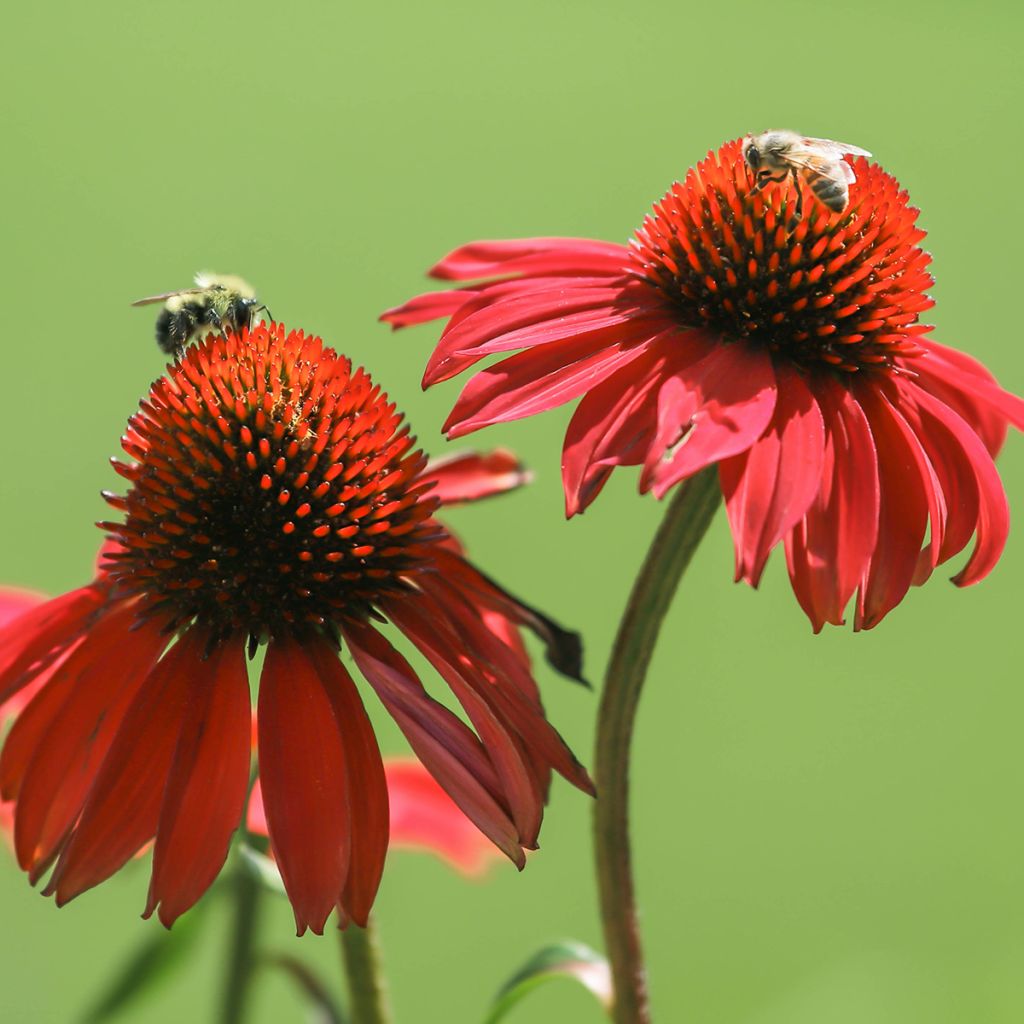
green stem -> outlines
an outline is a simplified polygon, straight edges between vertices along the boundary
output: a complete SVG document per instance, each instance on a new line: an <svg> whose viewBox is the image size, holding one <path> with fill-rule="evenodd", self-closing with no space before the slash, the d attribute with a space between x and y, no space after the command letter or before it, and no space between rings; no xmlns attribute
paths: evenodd
<svg viewBox="0 0 1024 1024"><path fill-rule="evenodd" d="M239 859L235 866L232 882L234 889L234 916L221 1016L222 1024L240 1024L244 1021L250 982L254 966L254 952L261 890L259 882Z"/></svg>
<svg viewBox="0 0 1024 1024"><path fill-rule="evenodd" d="M347 979L350 1001L352 1024L390 1024L392 1018L382 976L374 922L371 918L364 930L353 924L339 932L345 974Z"/></svg>
<svg viewBox="0 0 1024 1024"><path fill-rule="evenodd" d="M595 801L594 836L597 878L606 949L611 967L614 992L613 1018L616 1024L647 1024L651 1020L635 898L629 838L629 798L628 775L631 743L637 707L661 625L680 581L721 502L716 467L709 467L677 487L635 582L611 654L598 715L593 773L599 798Z"/></svg>

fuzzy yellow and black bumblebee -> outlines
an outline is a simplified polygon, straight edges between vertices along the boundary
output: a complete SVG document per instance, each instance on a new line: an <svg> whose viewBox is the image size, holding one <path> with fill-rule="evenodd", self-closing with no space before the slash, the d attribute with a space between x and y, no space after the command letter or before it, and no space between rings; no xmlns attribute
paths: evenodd
<svg viewBox="0 0 1024 1024"><path fill-rule="evenodd" d="M267 309L260 303L252 286L240 277L202 272L195 276L196 287L147 297L133 302L133 307L164 302L164 307L157 318L155 334L157 345L164 352L177 357L192 339L211 332L220 333L227 329L238 330L251 326L256 313Z"/></svg>

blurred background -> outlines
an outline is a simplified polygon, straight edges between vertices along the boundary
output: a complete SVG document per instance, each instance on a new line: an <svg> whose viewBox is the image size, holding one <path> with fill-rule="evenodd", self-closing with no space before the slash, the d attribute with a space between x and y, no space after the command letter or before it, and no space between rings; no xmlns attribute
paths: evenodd
<svg viewBox="0 0 1024 1024"><path fill-rule="evenodd" d="M120 484L106 462L140 396L164 366L151 335L156 309L130 309L133 298L187 286L198 269L239 273L253 281L277 318L317 333L367 367L401 406L429 451L448 450L438 431L459 385L420 392L419 374L439 331L434 324L392 336L376 315L427 286L422 272L451 247L478 238L573 234L624 242L655 199L709 149L748 131L782 126L865 146L909 189L934 254L937 339L979 356L1011 390L1024 391L1024 349L1004 304L1020 288L1021 8L928 3L686 5L652 0L424 4L180 0L173 4L15 5L7 11L0 48L4 405L0 486L0 579L57 594L87 578L106 510L97 492ZM1020 618L1024 536L1018 527L996 572L977 588L959 592L939 574L867 635L834 628L815 638L792 596L777 552L759 593L731 583L732 549L722 514L699 553L668 621L640 714L634 780L637 867L656 1021L711 1024L943 1024L1024 1020L1024 832ZM539 852L522 875L504 864L474 884L426 856L393 854L377 911L398 1022L477 1022L498 984L542 942L569 935L598 946L585 797L556 783ZM586 634L589 675L599 680L623 601L661 511L622 470L584 518L563 522L558 453L569 409L467 438L471 444L512 446L536 471L534 487L448 517L487 572ZM140 863L60 911L38 896L0 847L0 1015L5 1021L75 1022L130 953L160 926L141 921L148 867ZM215 899L190 965L126 1019L166 1022L213 1019L223 966L228 902ZM543 669L539 670L551 718L588 762L597 699ZM338 984L334 936L296 938L288 905L269 901L260 938L266 948L304 957ZM601 1021L587 994L564 982L537 990L510 1015L511 1022ZM253 1021L302 1021L305 1013L289 983L269 970L257 977ZM1014 512L1024 507L1024 443L1013 435L1000 462ZM373 707L385 750L403 752L401 737Z"/></svg>

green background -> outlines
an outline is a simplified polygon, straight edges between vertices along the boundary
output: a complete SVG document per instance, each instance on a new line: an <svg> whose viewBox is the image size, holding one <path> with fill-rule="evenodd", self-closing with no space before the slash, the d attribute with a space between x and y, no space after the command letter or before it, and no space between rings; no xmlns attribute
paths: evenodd
<svg viewBox="0 0 1024 1024"><path fill-rule="evenodd" d="M438 430L458 384L421 393L418 380L437 327L390 335L376 314L427 286L422 271L452 246L478 238L553 234L625 240L657 196L710 148L748 131L779 125L866 146L911 192L934 255L937 338L981 357L1010 389L1024 390L1024 360L1015 310L1020 297L1021 17L1019 5L591 2L480 4L199 3L18 5L7 8L0 45L3 405L0 576L57 594L87 577L105 508L97 493L120 482L107 465L126 417L163 364L151 338L153 311L129 308L132 298L186 285L199 268L244 274L283 322L316 332L366 366L402 406L428 449L446 451ZM961 593L937 575L870 634L810 633L776 554L759 593L731 583L731 542L720 514L671 613L641 711L634 773L637 868L657 1021L711 1024L943 1024L1024 1020L1024 916L1020 648L1024 538L1014 532L1000 567L982 585ZM398 1022L477 1022L496 985L541 942L566 935L600 944L591 877L587 798L556 784L538 853L521 876L505 864L474 884L426 856L393 856L377 906ZM448 517L487 571L586 633L590 674L599 678L622 603L661 510L623 470L584 518L564 523L557 466L567 409L466 439L470 443L513 446L537 472L533 488ZM119 963L159 926L140 921L147 875L140 864L60 911L33 892L0 848L0 1015L6 1021L75 1021ZM227 924L226 903L216 902L191 965L130 1020L213 1019ZM540 670L550 715L588 762L596 699ZM267 947L304 957L337 981L334 937L295 939L287 904L269 901L261 935ZM538 990L510 1016L511 1021L601 1021L587 994L564 983ZM305 1020L291 985L269 971L256 984L254 1022ZM1000 463L1015 512L1024 506L1024 444L1014 435ZM402 751L400 738L374 707L386 749Z"/></svg>

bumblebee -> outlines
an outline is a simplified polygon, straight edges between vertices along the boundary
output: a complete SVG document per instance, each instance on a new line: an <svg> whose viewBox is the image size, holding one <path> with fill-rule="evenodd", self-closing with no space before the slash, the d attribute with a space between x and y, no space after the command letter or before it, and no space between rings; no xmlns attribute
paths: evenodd
<svg viewBox="0 0 1024 1024"><path fill-rule="evenodd" d="M155 333L157 345L164 352L173 356L179 356L190 341L209 332L222 333L227 329L238 330L252 326L254 315L267 309L256 297L255 289L240 277L202 272L195 276L196 287L144 298L133 302L133 307L163 302L164 306L157 319Z"/></svg>
<svg viewBox="0 0 1024 1024"><path fill-rule="evenodd" d="M743 141L742 151L744 160L757 179L751 194L758 192L772 181L782 181L791 175L796 187L796 201L793 222L798 223L802 216L802 191L799 184L801 179L809 186L816 199L833 212L841 212L847 207L849 196L848 186L856 180L853 168L843 158L846 154L869 157L871 153L858 147L830 140L802 137L798 133L786 130L770 130L755 136L749 134Z"/></svg>

